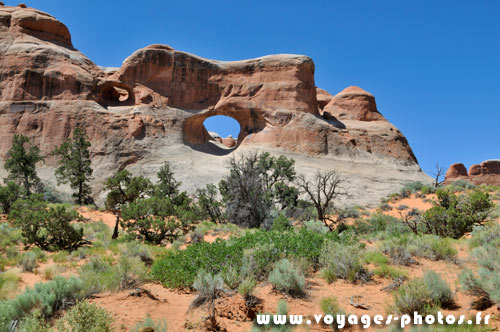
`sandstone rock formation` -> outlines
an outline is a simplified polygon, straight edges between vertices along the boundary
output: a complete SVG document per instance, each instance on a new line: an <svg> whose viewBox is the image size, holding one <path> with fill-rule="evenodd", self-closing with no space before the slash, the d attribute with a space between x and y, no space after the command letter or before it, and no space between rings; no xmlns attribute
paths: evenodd
<svg viewBox="0 0 500 332"><path fill-rule="evenodd" d="M451 183L458 180L466 180L476 185L485 184L500 186L500 160L488 160L479 164L475 164L470 167L468 172L463 164L458 163L451 165L446 174L445 179L445 183Z"/></svg>
<svg viewBox="0 0 500 332"><path fill-rule="evenodd" d="M312 174L319 170L337 169L345 174L353 202L363 203L378 202L380 197L393 191L407 181L429 181L429 177L422 172L404 135L381 115L371 94L357 87L349 87L334 96L316 87L314 79L314 63L309 57L298 55L273 55L249 60L229 62L209 60L162 45L151 45L135 52L126 59L120 68L101 68L73 47L68 29L53 17L36 9L4 6L0 8L0 157L4 160L14 134L21 133L31 137L47 154L71 134L76 126L84 127L92 143L92 157L95 178L93 184L95 197L103 197L102 186L105 179L121 168L153 178L162 162L169 160L188 191L209 182L217 182L226 172L227 158L251 151L268 151L275 154L284 154L295 159L298 172ZM241 129L238 137L231 140L219 138L229 149L219 146L203 125L204 120L214 115L227 115L238 121ZM42 178L53 184L54 159L48 158L42 168Z"/></svg>

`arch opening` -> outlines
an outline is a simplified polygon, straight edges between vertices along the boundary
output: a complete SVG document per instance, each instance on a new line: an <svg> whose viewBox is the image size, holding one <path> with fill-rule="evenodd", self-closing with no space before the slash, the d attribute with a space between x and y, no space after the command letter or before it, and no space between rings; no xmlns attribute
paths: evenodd
<svg viewBox="0 0 500 332"><path fill-rule="evenodd" d="M99 92L99 104L106 106L123 106L132 105L134 102L134 94L132 89L126 85L121 83L113 82L106 82L101 88Z"/></svg>
<svg viewBox="0 0 500 332"><path fill-rule="evenodd" d="M224 107L216 110L207 110L187 118L183 124L183 134L184 142L199 151L211 154L222 155L229 153L237 148L253 135L266 128L266 120L256 110L231 107ZM227 134L233 136L224 143ZM212 126L212 121L219 126L216 127ZM218 140L217 136L221 137Z"/></svg>
<svg viewBox="0 0 500 332"><path fill-rule="evenodd" d="M226 148L233 148L237 146L238 142L238 138L240 133L241 127L238 121L229 116L223 115L213 115L215 116L208 117L203 121L203 125L213 141L221 145Z"/></svg>

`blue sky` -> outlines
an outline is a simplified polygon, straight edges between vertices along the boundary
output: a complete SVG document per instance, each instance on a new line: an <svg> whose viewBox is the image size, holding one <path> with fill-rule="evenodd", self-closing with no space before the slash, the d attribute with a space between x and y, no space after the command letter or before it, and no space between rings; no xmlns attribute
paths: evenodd
<svg viewBox="0 0 500 332"><path fill-rule="evenodd" d="M351 85L359 86L375 95L379 110L406 135L424 171L430 172L437 161L447 166L454 162L462 162L469 166L487 159L500 158L500 0L454 1L243 1L99 1L27 0L27 4L50 13L65 23L71 31L74 45L100 66L119 66L126 57L136 50L153 43L164 43L178 49L208 58L222 60L239 60L277 53L306 54L316 63L316 85L334 94ZM7 5L17 5L8 0Z"/></svg>

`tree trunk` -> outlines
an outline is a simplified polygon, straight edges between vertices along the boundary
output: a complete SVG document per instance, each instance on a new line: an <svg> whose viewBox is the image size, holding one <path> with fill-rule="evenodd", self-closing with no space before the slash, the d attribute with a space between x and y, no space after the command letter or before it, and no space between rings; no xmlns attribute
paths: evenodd
<svg viewBox="0 0 500 332"><path fill-rule="evenodd" d="M112 237L112 239L116 239L117 238L119 234L118 233L119 221L119 217L120 216L116 215L116 221Z"/></svg>

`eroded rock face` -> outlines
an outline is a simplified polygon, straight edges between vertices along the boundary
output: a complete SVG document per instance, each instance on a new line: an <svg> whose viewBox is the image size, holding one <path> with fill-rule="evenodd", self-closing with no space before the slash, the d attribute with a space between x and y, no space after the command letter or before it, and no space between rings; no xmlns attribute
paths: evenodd
<svg viewBox="0 0 500 332"><path fill-rule="evenodd" d="M500 160L488 160L479 164L475 164L470 167L468 173L464 165L459 163L451 165L446 174L445 183L451 183L461 179L469 181L476 185L485 184L489 184L493 185L500 186Z"/></svg>
<svg viewBox="0 0 500 332"><path fill-rule="evenodd" d="M314 79L314 63L309 57L298 55L274 55L243 61L225 62L210 60L176 50L166 45L152 45L137 51L127 58L120 68L100 68L73 47L70 34L65 25L49 15L33 8L0 7L0 157L4 160L14 134L21 133L31 137L47 154L70 135L77 126L85 129L92 143L92 156L95 178L93 185L95 196L99 196L105 178L124 168L153 178L162 162L169 160L188 190L219 180L226 172L227 159L239 154L254 151L284 154L294 158L299 172L313 174L319 169L336 169L345 172L355 202L378 202L380 196L395 191L403 182L429 179L421 170L406 139L401 132L385 119L377 109L374 96L358 87L349 87L334 96L316 87ZM204 119L216 115L230 116L239 122L241 130L237 138L214 138L203 126ZM55 160L49 158L42 167L42 178L52 182ZM225 149L215 144L215 140L233 149Z"/></svg>

